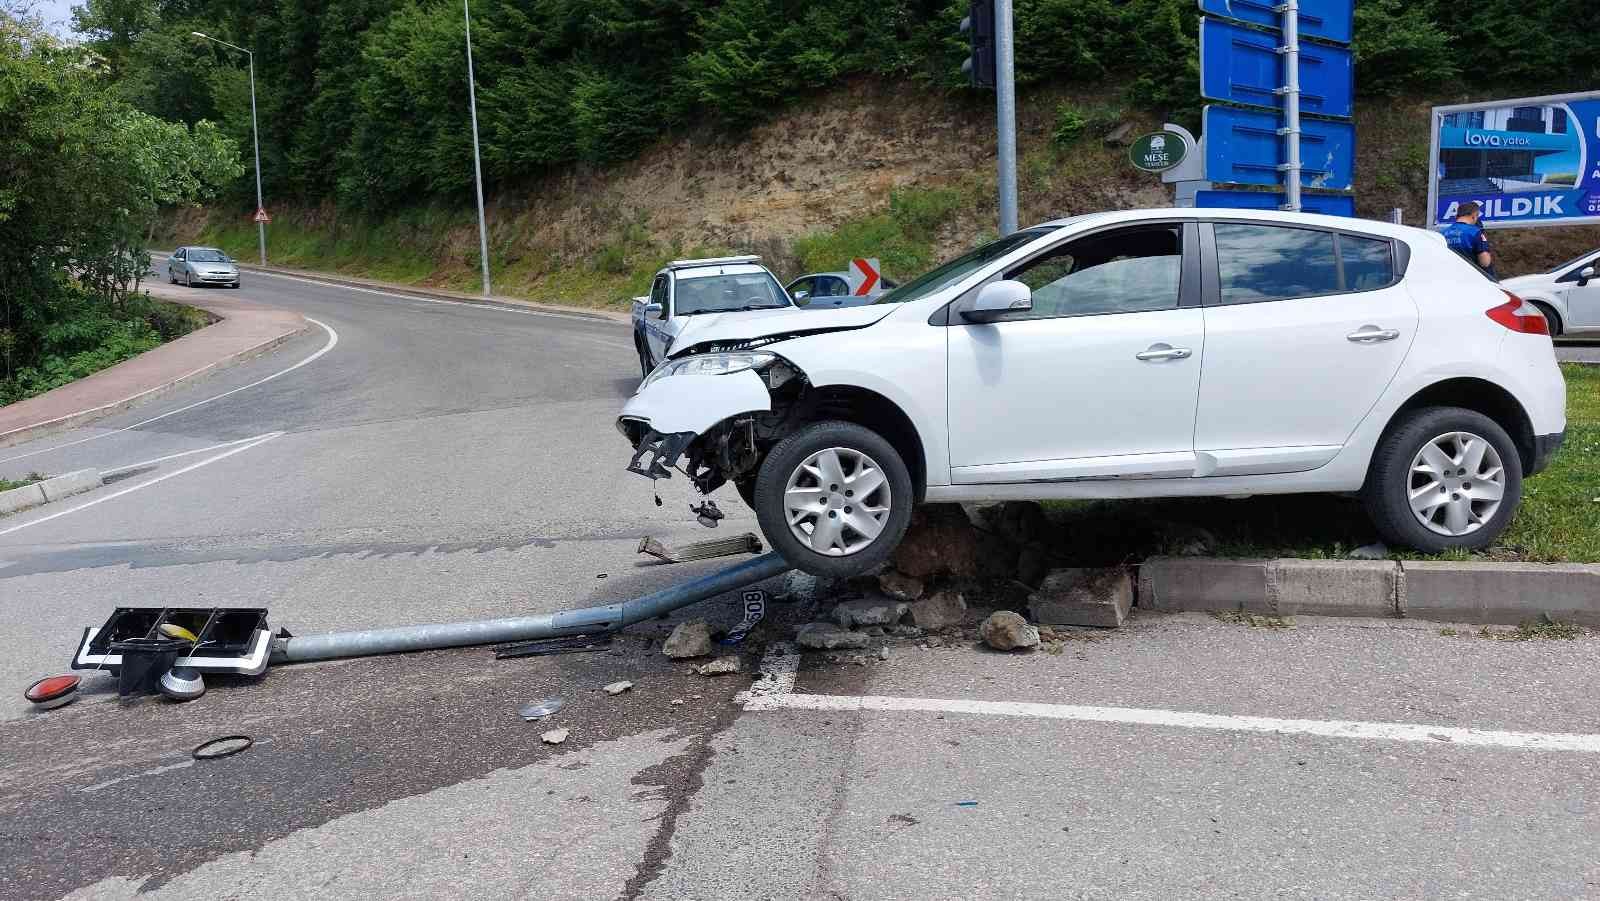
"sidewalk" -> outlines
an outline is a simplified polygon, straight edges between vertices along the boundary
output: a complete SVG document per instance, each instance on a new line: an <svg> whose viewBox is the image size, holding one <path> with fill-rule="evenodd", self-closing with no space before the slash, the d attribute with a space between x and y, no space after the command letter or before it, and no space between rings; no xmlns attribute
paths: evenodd
<svg viewBox="0 0 1600 901"><path fill-rule="evenodd" d="M148 284L151 295L183 302L221 317L220 321L119 364L46 393L0 409L0 447L36 438L49 432L71 428L130 407L161 394L166 389L260 353L308 328L301 315L230 297L222 290L177 292L163 284Z"/></svg>

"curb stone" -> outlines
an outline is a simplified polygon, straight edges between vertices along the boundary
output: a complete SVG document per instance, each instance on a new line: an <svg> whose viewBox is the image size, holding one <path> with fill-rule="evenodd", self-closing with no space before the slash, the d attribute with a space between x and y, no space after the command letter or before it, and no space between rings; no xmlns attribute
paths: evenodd
<svg viewBox="0 0 1600 901"><path fill-rule="evenodd" d="M93 469L85 469L40 481L18 488L0 492L0 514L14 513L59 500L100 487L104 483L100 471Z"/></svg>
<svg viewBox="0 0 1600 901"><path fill-rule="evenodd" d="M1156 557L1139 566L1137 605L1142 610L1215 612L1236 611L1279 616L1305 615L1392 618L1513 625L1548 614L1553 619L1600 628L1600 565L1416 561L1182 558Z"/></svg>

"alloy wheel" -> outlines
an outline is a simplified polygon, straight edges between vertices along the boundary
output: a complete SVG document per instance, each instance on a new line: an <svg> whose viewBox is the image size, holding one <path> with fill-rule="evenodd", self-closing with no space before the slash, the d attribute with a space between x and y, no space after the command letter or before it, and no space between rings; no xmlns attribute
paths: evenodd
<svg viewBox="0 0 1600 901"><path fill-rule="evenodd" d="M788 479L784 495L786 519L793 536L816 553L828 556L848 556L869 547L883 530L888 521L892 503L888 478L878 463L866 454L850 448L835 447L816 451L795 468Z"/></svg>
<svg viewBox="0 0 1600 901"><path fill-rule="evenodd" d="M1500 455L1488 440L1471 432L1453 431L1438 436L1426 442L1414 457L1409 469L1408 498L1413 513L1421 524L1437 534L1454 537L1470 534L1492 519L1500 506L1506 488L1506 475Z"/></svg>

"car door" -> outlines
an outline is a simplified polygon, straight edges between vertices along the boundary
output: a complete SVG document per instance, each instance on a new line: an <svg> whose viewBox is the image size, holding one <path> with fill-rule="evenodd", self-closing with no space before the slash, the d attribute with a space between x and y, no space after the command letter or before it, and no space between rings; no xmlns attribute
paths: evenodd
<svg viewBox="0 0 1600 901"><path fill-rule="evenodd" d="M1381 396L1403 361L1415 337L1419 313L1399 278L1394 242L1382 237L1269 223L1220 222L1202 227L1202 245L1207 253L1205 312L1206 349L1194 442L1201 475L1226 476L1311 470L1331 460Z"/></svg>
<svg viewBox="0 0 1600 901"><path fill-rule="evenodd" d="M810 306L833 308L856 305L853 301L857 300L851 296L848 282L843 278L832 275L820 275L816 277L815 288L810 301Z"/></svg>
<svg viewBox="0 0 1600 901"><path fill-rule="evenodd" d="M179 247L169 258L167 266L168 270L169 279L175 280L183 270L186 251L186 248Z"/></svg>
<svg viewBox="0 0 1600 901"><path fill-rule="evenodd" d="M1600 331L1600 278L1587 279L1585 284L1579 285L1579 274L1584 268L1594 267L1600 270L1600 258L1595 258L1576 266L1566 275L1562 277L1564 292L1566 331L1571 333Z"/></svg>
<svg viewBox="0 0 1600 901"><path fill-rule="evenodd" d="M1032 290L1032 309L983 324L966 322L959 314L963 300L956 303L947 333L949 442L953 485L1085 479L1189 476L1194 471L1193 428L1204 341L1199 278L1199 251L1192 225L1162 222L1110 229L1067 240L1007 270L1002 277L1023 282Z"/></svg>
<svg viewBox="0 0 1600 901"><path fill-rule="evenodd" d="M658 363L665 359L667 349L670 345L672 335L667 326L667 322L670 318L670 293L668 276L664 273L657 276L652 285L649 303L660 305L660 311L653 315L646 314L644 321L646 340L651 360Z"/></svg>

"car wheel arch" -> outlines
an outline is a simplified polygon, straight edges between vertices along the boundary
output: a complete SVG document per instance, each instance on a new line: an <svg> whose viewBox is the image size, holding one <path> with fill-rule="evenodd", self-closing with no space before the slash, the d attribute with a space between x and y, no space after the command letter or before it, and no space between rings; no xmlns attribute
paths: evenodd
<svg viewBox="0 0 1600 901"><path fill-rule="evenodd" d="M1531 471L1536 456L1535 436L1531 418L1522 404L1507 390L1493 382L1480 378L1464 376L1441 380L1417 391L1395 410L1386 424L1382 434L1387 435L1417 410L1428 407L1460 407L1480 413L1494 421L1508 433L1516 447L1525 471Z"/></svg>
<svg viewBox="0 0 1600 901"><path fill-rule="evenodd" d="M1552 301L1541 298L1526 298L1526 300L1540 310L1550 324L1550 332L1553 337L1559 337L1565 330L1565 324L1560 312Z"/></svg>
<svg viewBox="0 0 1600 901"><path fill-rule="evenodd" d="M853 423L878 433L894 447L910 471L917 502L924 498L928 481L927 458L922 439L912 420L898 404L883 395L866 388L848 385L827 385L813 388L815 405L814 421L839 420Z"/></svg>

